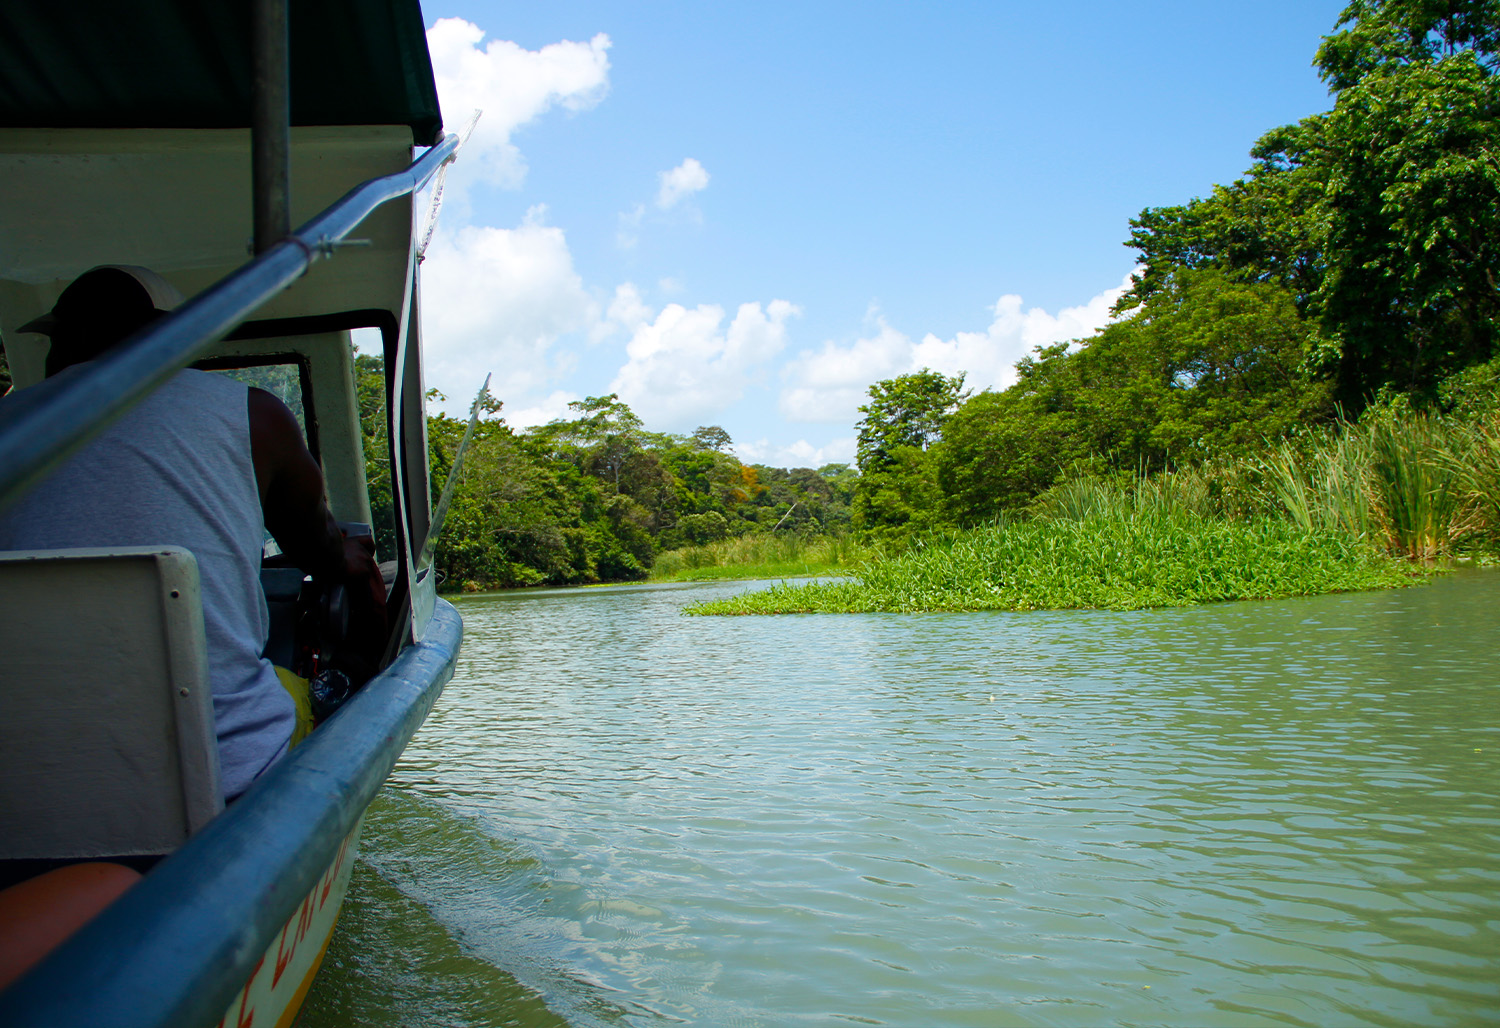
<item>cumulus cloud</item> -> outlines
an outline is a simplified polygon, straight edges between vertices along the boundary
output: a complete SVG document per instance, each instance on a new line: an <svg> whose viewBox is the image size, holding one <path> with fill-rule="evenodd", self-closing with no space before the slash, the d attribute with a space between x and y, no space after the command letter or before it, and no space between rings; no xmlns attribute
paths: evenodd
<svg viewBox="0 0 1500 1028"><path fill-rule="evenodd" d="M948 375L967 374L966 385L975 389L1004 388L1015 382L1015 362L1037 347L1091 335L1108 323L1110 306L1130 287L1129 274L1119 285L1103 291L1081 305L1063 309L1055 316L1038 307L1024 308L1022 297L1008 293L994 304L992 322L984 331L960 332L947 341L929 333L917 343L874 314L874 334L845 345L827 341L820 350L804 351L786 363L779 409L791 421L848 423L858 418L858 407L865 401L870 383L927 367Z"/></svg>
<svg viewBox="0 0 1500 1028"><path fill-rule="evenodd" d="M740 460L746 463L756 463L774 467L794 468L805 467L816 469L830 463L853 463L856 453L856 439L852 436L835 439L823 446L815 446L802 439L788 445L773 444L764 438L753 442L734 444L733 449Z"/></svg>
<svg viewBox="0 0 1500 1028"><path fill-rule="evenodd" d="M577 416L567 405L584 398L577 394L563 391L554 391L546 397L526 406L519 406L514 409L507 407L503 409L502 414L508 425L515 429L522 429L546 424L552 421Z"/></svg>
<svg viewBox="0 0 1500 1028"><path fill-rule="evenodd" d="M467 226L436 238L423 263L424 293L423 320L427 380L449 396L449 407L465 406L487 372L494 372L490 391L498 398L509 403L542 393L567 367L568 358L549 353L553 343L565 333L586 329L599 320L599 311L574 268L563 230L545 223L545 207L533 207L522 224L513 229Z"/></svg>
<svg viewBox="0 0 1500 1028"><path fill-rule="evenodd" d="M703 417L714 417L740 398L746 385L761 376L767 363L781 352L786 343L786 322L801 311L785 300L741 304L726 329L724 309L717 305L700 305L691 310L673 302L654 316L632 284L618 288L607 316L630 332L626 362L609 386L651 426L666 430L687 428Z"/></svg>
<svg viewBox="0 0 1500 1028"><path fill-rule="evenodd" d="M693 158L687 158L677 167L659 174L659 188L656 199L656 206L663 210L671 209L686 197L707 187L710 177L699 161Z"/></svg>
<svg viewBox="0 0 1500 1028"><path fill-rule="evenodd" d="M802 352L787 363L782 373L786 382L780 398L780 409L788 420L802 422L851 422L857 418L857 409L864 401L870 383L917 369L912 364L912 344L909 338L886 323L883 317L875 315L876 333L846 346L827 341L820 350Z"/></svg>
<svg viewBox="0 0 1500 1028"><path fill-rule="evenodd" d="M952 340L941 340L929 333L913 349L913 369L925 367L950 375L968 372L966 384L979 389L1007 387L1015 382L1015 362L1035 348L1091 335L1108 323L1112 305L1131 286L1128 274L1119 285L1098 294L1082 305L1063 309L1055 316L1040 308L1023 309L1022 297L1011 294L1002 296L993 309L994 319L984 332L959 332Z"/></svg>
<svg viewBox="0 0 1500 1028"><path fill-rule="evenodd" d="M441 107L457 125L475 108L484 111L449 179L449 188L461 196L467 184L478 179L510 189L520 185L526 173L525 161L510 139L515 130L557 105L576 112L598 103L608 90L610 37L600 33L587 42L561 41L532 52L504 39L484 42L485 30L461 18L441 18L427 33Z"/></svg>

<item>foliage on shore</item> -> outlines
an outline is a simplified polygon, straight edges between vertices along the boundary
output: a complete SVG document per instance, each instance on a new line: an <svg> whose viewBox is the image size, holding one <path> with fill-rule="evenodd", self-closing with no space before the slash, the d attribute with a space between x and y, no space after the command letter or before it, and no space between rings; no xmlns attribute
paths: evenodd
<svg viewBox="0 0 1500 1028"><path fill-rule="evenodd" d="M762 561L761 550L782 562L807 563L800 553L810 540L847 537L855 472L841 464L787 470L743 463L730 452L731 436L718 426L705 426L686 436L651 432L617 396L593 397L570 405L573 416L528 430L515 430L501 417L502 404L486 394L481 399L481 416L464 461L434 557L443 589L455 591L644 580L662 557L668 569L722 565L741 558ZM355 358L367 468L379 553L393 552L380 358L359 353ZM439 414L427 419L432 496L441 494L467 422ZM844 560L845 543L824 542L834 556L814 559Z"/></svg>
<svg viewBox="0 0 1500 1028"><path fill-rule="evenodd" d="M687 608L692 614L844 613L1060 609L1089 608L1122 610L1396 587L1419 582L1425 572L1382 554L1338 531L1305 530L1285 520L1262 518L1240 522L1178 512L1137 514L1126 518L1093 514L1081 519L1045 518L992 526L923 541L898 556L869 562L858 569L856 581L779 586Z"/></svg>
<svg viewBox="0 0 1500 1028"><path fill-rule="evenodd" d="M1305 531L1337 531L1376 549L1420 561L1500 547L1500 472L1495 471L1500 434L1500 182L1492 157L1500 141L1500 17L1494 0L1356 0L1317 49L1315 64L1332 89L1333 109L1270 131L1254 144L1246 176L1181 205L1145 209L1132 223L1129 241L1141 264L1111 324L1089 338L1042 347L1018 363L1014 385L972 395L927 369L873 386L858 429L860 479L852 507L854 531L896 549L932 535L1040 514L1132 481L1205 494L1204 512L1229 520L1285 517ZM891 432L892 426L921 425L921 432Z"/></svg>
<svg viewBox="0 0 1500 1028"><path fill-rule="evenodd" d="M849 575L853 568L873 555L873 551L857 543L847 533L814 537L759 533L661 553L657 558L650 576L651 581L698 581L738 579L791 578Z"/></svg>

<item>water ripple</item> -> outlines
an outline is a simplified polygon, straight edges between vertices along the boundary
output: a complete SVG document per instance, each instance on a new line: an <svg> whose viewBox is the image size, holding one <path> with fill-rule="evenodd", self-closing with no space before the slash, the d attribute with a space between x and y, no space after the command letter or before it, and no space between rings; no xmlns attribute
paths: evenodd
<svg viewBox="0 0 1500 1028"><path fill-rule="evenodd" d="M544 592L465 599L466 647L461 668L369 818L368 867L439 926L406 942L419 952L455 946L496 971L477 975L475 1010L520 987L507 1023L765 1025L1379 1025L1492 1023L1500 1018L1500 623L1500 575L1474 573L1407 591L1150 612L686 619L681 604L742 586ZM334 971L318 989L357 988Z"/></svg>

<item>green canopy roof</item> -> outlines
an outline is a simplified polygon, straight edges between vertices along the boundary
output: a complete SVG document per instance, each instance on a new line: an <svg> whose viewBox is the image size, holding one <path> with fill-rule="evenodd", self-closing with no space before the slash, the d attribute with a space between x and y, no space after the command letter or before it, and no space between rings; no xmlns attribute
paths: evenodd
<svg viewBox="0 0 1500 1028"><path fill-rule="evenodd" d="M245 128L250 122L250 0L5 0L0 3L0 127L117 128ZM409 125L416 145L431 145L440 138L442 123L418 0L289 0L291 116L293 125Z"/></svg>

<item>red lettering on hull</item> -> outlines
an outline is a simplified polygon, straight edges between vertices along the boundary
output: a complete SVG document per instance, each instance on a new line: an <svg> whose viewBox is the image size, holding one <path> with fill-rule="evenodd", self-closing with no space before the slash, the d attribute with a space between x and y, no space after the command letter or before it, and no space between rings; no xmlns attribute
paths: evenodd
<svg viewBox="0 0 1500 1028"><path fill-rule="evenodd" d="M236 1028L253 1028L255 1013L254 1007L247 1007L251 987L265 962L265 958L263 955L256 965L244 987L241 998L241 1009L236 1024Z"/></svg>

